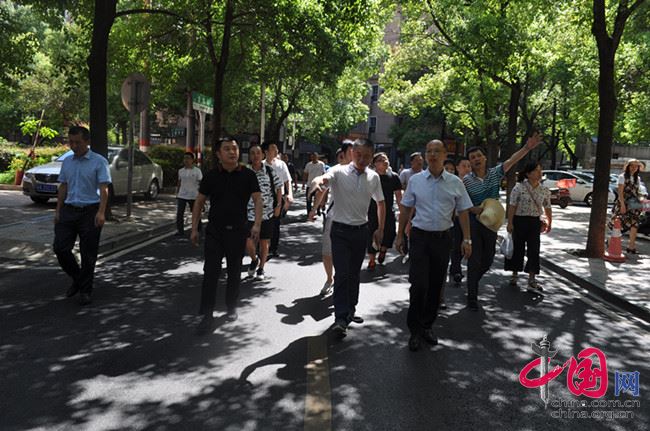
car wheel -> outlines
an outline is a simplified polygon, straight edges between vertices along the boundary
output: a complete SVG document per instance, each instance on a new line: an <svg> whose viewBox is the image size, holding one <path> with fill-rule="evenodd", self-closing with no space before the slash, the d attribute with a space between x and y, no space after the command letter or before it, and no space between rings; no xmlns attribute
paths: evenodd
<svg viewBox="0 0 650 431"><path fill-rule="evenodd" d="M565 208L567 207L569 203L568 199L560 199L559 204L560 208L564 209Z"/></svg>
<svg viewBox="0 0 650 431"><path fill-rule="evenodd" d="M159 194L159 187L158 182L155 178L154 180L152 180L149 186L148 190L145 194L146 198L151 200L156 199Z"/></svg>
<svg viewBox="0 0 650 431"><path fill-rule="evenodd" d="M593 198L592 193L588 193L585 197L584 201L587 206L591 207L593 202Z"/></svg>
<svg viewBox="0 0 650 431"><path fill-rule="evenodd" d="M47 203L49 200L49 198L47 197L35 196L30 196L30 198L34 203L43 204Z"/></svg>

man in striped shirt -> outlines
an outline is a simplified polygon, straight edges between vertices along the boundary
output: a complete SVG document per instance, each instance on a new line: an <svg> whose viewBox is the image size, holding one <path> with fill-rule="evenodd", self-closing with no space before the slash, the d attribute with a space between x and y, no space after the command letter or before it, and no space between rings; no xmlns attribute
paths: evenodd
<svg viewBox="0 0 650 431"><path fill-rule="evenodd" d="M472 147L466 152L473 171L462 179L474 206L470 210L470 222L472 253L468 261L467 296L467 305L470 310L478 311L478 286L481 278L490 268L494 258L496 245L497 233L482 225L476 217L482 213L481 203L488 198L499 199L500 181L505 174L533 149L541 143L542 136L536 133L528 139L526 144L506 161L488 169L486 165L487 159L485 152L481 147Z"/></svg>

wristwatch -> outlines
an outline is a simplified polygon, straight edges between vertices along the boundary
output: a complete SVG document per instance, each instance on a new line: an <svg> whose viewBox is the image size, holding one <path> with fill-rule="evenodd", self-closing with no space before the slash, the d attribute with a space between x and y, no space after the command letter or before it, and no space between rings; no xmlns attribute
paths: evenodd
<svg viewBox="0 0 650 431"><path fill-rule="evenodd" d="M472 245L472 243L471 239L463 239L463 243L470 245Z"/></svg>

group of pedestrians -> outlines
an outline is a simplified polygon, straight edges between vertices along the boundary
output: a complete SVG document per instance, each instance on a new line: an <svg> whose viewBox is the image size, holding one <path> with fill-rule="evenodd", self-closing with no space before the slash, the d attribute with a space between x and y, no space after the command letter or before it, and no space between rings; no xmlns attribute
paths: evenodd
<svg viewBox="0 0 650 431"><path fill-rule="evenodd" d="M478 310L478 291L481 278L492 265L496 240L495 222L489 220L488 201L498 200L501 180L505 173L542 141L540 135L535 135L506 161L488 169L485 153L478 147L469 149L467 156L454 162L447 159L447 148L443 142L434 140L426 144L426 154L414 153L410 156L411 166L398 175L392 171L386 153L374 153L374 145L365 141L345 142L336 154L338 165L327 169L314 153L304 176L309 183L306 199L310 204L308 219L313 220L321 207L324 214L322 254L327 279L320 293L325 296L333 291L334 313L333 332L344 338L351 323L363 323L363 318L356 313L359 297L360 272L367 252L369 270L384 261L387 250L393 246L410 259L409 280L410 284L407 323L410 333L408 344L411 350L419 350L421 342L438 343L432 327L443 299L443 288L448 272L457 284L463 279L460 257L468 258L467 305L470 310ZM224 257L227 265L226 300L228 321L236 320L243 255L250 256L248 275L264 280L264 267L270 255L277 251L281 218L293 201L293 179L286 163L279 158L276 143L254 144L248 149L249 167L241 166L239 144L234 138L223 138L214 147L216 167L203 175L193 164L193 154L187 153L179 173L177 196L178 233L183 233L183 215L188 204L192 210L191 242L198 246L202 212L209 199L208 224L205 228L203 277L199 314L203 317L196 332L203 335L212 329L217 287ZM55 251L63 269L74 280L66 295L71 296L81 291L81 304L90 302L94 264L111 180L107 162L88 148L89 136L87 129L71 127L69 139L74 156L63 162L55 222ZM504 269L513 271L513 285L522 270L529 274L529 288L542 290L534 277L539 271L539 232L550 230L552 217L548 190L540 184L541 168L538 163L529 163L519 174L519 182L511 193L507 230L513 234L516 250ZM77 263L71 251L78 234L81 241L81 266ZM624 181L636 181L634 166L630 166L624 175ZM393 210L395 201L400 209L398 221ZM528 256L527 265L523 266L524 249Z"/></svg>

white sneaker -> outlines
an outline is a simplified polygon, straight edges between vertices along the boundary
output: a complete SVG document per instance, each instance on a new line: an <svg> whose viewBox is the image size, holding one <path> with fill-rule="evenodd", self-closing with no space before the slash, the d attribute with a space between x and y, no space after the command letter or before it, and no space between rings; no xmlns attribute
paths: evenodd
<svg viewBox="0 0 650 431"><path fill-rule="evenodd" d="M257 272L255 276L255 280L264 280L265 277L264 270L261 268L257 270Z"/></svg>
<svg viewBox="0 0 650 431"><path fill-rule="evenodd" d="M323 287L320 292L320 296L325 296L331 293L332 291L333 286L331 282L328 282L326 281L323 286Z"/></svg>
<svg viewBox="0 0 650 431"><path fill-rule="evenodd" d="M402 260L402 264L405 264L409 259L409 255L407 254L403 256Z"/></svg>
<svg viewBox="0 0 650 431"><path fill-rule="evenodd" d="M248 275L249 277L253 277L255 275L259 260L260 259L256 258L250 262L248 269Z"/></svg>

